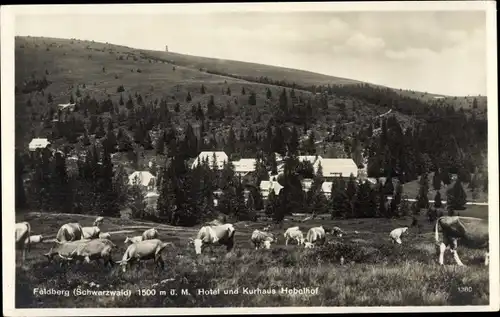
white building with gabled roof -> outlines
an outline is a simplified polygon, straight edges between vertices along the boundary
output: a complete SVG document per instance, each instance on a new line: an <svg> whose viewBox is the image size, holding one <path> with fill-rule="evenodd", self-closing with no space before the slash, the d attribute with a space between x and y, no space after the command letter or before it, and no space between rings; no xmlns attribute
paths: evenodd
<svg viewBox="0 0 500 317"><path fill-rule="evenodd" d="M250 158L243 158L237 161L231 161L234 166L235 174L238 176L243 176L247 175L247 174L255 171L256 161L256 159Z"/></svg>
<svg viewBox="0 0 500 317"><path fill-rule="evenodd" d="M352 173L354 177L358 177L358 168L354 161L350 157L349 159L341 158L323 158L319 160L313 165L315 173L317 172L320 161L322 167L323 177L327 179L336 177L349 178Z"/></svg>
<svg viewBox="0 0 500 317"><path fill-rule="evenodd" d="M200 163L208 158L209 166L213 168L214 154L215 156L215 161L218 168L220 170L222 169L225 163L229 162L229 158L227 154L223 151L202 151L196 158L192 164L191 167L192 169L196 167Z"/></svg>
<svg viewBox="0 0 500 317"><path fill-rule="evenodd" d="M42 149L45 148L50 145L50 142L45 138L35 138L30 142L28 147L30 151L34 151L38 149Z"/></svg>
<svg viewBox="0 0 500 317"><path fill-rule="evenodd" d="M138 185L144 187L149 190L154 190L156 187L156 177L148 171L135 171L128 177L129 181L128 184L131 185Z"/></svg>
<svg viewBox="0 0 500 317"><path fill-rule="evenodd" d="M272 190L275 194L278 195L283 187L284 186L280 185L277 181L261 181L260 185L260 189L262 194L262 197L266 200Z"/></svg>

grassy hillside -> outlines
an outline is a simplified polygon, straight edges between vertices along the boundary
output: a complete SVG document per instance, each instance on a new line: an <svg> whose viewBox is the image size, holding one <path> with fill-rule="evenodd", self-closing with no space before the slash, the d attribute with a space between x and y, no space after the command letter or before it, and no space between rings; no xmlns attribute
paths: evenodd
<svg viewBox="0 0 500 317"><path fill-rule="evenodd" d="M258 133L262 133L277 104L279 95L283 88L279 86L252 82L232 77L207 73L207 68L221 72L246 77L267 77L276 82L283 79L305 85L336 84L353 84L355 81L308 72L264 65L204 58L165 52L148 51L104 43L89 41L33 37L17 37L15 54L16 84L16 145L20 148L26 148L28 142L34 137L49 137L52 125L48 116L49 108L56 110L57 104L80 100L88 96L100 102L109 99L117 106L121 97L126 102L129 97L136 102L136 93L141 95L145 105L157 105L159 100L166 100L168 108L174 113L173 123L181 132L188 122L196 125L190 114L192 107L199 104L205 108L212 94L217 106L226 110L224 119L212 125L207 134L212 133L221 141L225 138L230 127L238 132L251 126ZM355 122L354 129L364 125L366 121L390 110L384 105L375 105L353 97L342 97L328 96L327 109L315 109L315 117L309 128L321 138L336 124ZM309 92L296 89L297 98L318 98ZM410 116L395 113L403 123L413 124ZM104 118L111 117L117 129L124 123L111 115L102 114ZM256 93L256 105L250 105L248 100L251 92ZM119 112L128 113L124 105L118 105ZM273 93L271 99L265 98L268 89ZM117 92L120 85L124 88L124 92ZM173 112L178 102L180 111ZM48 84L38 84L46 78ZM329 149L323 148L321 154L327 153ZM207 92L201 94L202 84ZM193 99L187 101L188 92ZM85 122L88 129L88 117Z"/></svg>
<svg viewBox="0 0 500 317"><path fill-rule="evenodd" d="M456 267L449 252L445 258L446 266L441 267L436 263L437 255L434 246L433 227L421 216L419 229L412 227L401 245L390 244L388 233L394 228L410 224L411 219L387 219L315 220L305 223L287 219L282 228L272 226L270 230L279 238L270 250L255 250L250 241L251 231L265 227L268 223L236 223L236 243L233 252L226 256L224 248L207 249L202 256L196 256L192 248L187 245L188 239L196 233L197 228L185 228L106 217L102 230L111 233L111 238L118 248L113 255L113 260L119 260L125 250L124 236L140 234L145 228L158 227L161 240L175 243L164 251L163 258L166 264L163 270L155 269L151 262L123 273L118 267L102 268L102 264L83 264L78 267L61 268L55 263L49 264L43 256L52 246L50 242L33 245L24 267L17 265L16 294L16 306L20 308L153 307L220 307L311 306L343 306L416 305L487 305L489 296L487 267L482 266L483 255L480 251L459 247L460 258L468 267ZM329 237L326 245L310 250L291 245L284 246L283 232L286 228L297 225L305 232L309 228L320 224L340 227L347 232L342 238ZM68 222L79 222L83 225L90 225L95 217L79 215L28 213L16 215L16 221L30 221L33 233L53 237L61 225ZM243 288L275 289L278 293L283 288L318 288L318 295L249 295L243 294ZM88 290L131 290L131 297L107 296L74 296L71 291L78 287ZM69 296L40 296L32 294L34 288L53 288L70 292ZM487 216L487 206L470 206L465 213L477 216ZM220 289L221 295L198 295L198 289ZM151 296L140 296L136 293L141 289L154 289L157 293ZM179 295L172 296L159 293L175 289ZM463 286L471 287L473 292L463 293L458 289ZM223 290L237 290L240 294L224 295ZM345 258L345 265L339 265L340 256ZM188 294L181 296L181 289L188 290ZM91 282L98 284L99 288L90 286Z"/></svg>

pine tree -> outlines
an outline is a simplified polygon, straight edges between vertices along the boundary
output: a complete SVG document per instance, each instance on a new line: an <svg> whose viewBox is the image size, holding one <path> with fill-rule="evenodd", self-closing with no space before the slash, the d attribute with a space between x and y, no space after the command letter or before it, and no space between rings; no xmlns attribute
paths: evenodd
<svg viewBox="0 0 500 317"><path fill-rule="evenodd" d="M434 207L439 208L443 207L442 206L441 196L440 191L437 191L434 199Z"/></svg>
<svg viewBox="0 0 500 317"><path fill-rule="evenodd" d="M144 137L143 142L142 144L145 150L149 150L153 149L153 147L151 137L148 130L144 132Z"/></svg>
<svg viewBox="0 0 500 317"><path fill-rule="evenodd" d="M100 139L101 138L105 136L106 132L105 133L104 123L101 116L100 118L99 116L98 126L95 133L96 138Z"/></svg>
<svg viewBox="0 0 500 317"><path fill-rule="evenodd" d="M228 86L226 93L228 96L231 96L231 91L229 87Z"/></svg>
<svg viewBox="0 0 500 317"><path fill-rule="evenodd" d="M249 105L256 105L257 101L257 98L255 92L251 92L248 100Z"/></svg>
<svg viewBox="0 0 500 317"><path fill-rule="evenodd" d="M425 173L421 175L420 180L420 185L419 192L417 198L417 206L419 209L422 208L428 208L429 204L428 197L428 192L429 188L428 183L427 173Z"/></svg>
<svg viewBox="0 0 500 317"><path fill-rule="evenodd" d="M357 189L357 188L354 175L352 174L351 174L347 183L346 192L349 201L353 201L352 200L356 193Z"/></svg>
<svg viewBox="0 0 500 317"><path fill-rule="evenodd" d="M192 98L190 93L189 91L186 97L186 102L191 102L192 100Z"/></svg>
<svg viewBox="0 0 500 317"><path fill-rule="evenodd" d="M402 198L402 194L403 188L401 182L398 182L395 189L395 193L390 205L390 216L395 216L398 214L398 210L400 206Z"/></svg>
<svg viewBox="0 0 500 317"><path fill-rule="evenodd" d="M383 188L385 195L393 195L394 193L394 187L392 179L392 176L389 175L389 177L387 177Z"/></svg>
<svg viewBox="0 0 500 317"><path fill-rule="evenodd" d="M244 95L246 94L245 87L242 87L241 94Z"/></svg>
<svg viewBox="0 0 500 317"><path fill-rule="evenodd" d="M276 194L275 193L274 189L271 189L268 195L267 200L265 206L265 214L269 217L273 217L273 216L275 213L275 209L277 205L277 200L278 198Z"/></svg>
<svg viewBox="0 0 500 317"><path fill-rule="evenodd" d="M298 155L299 141L299 139L298 132L295 126L293 126L290 138L288 145L288 155L294 155L294 156Z"/></svg>
<svg viewBox="0 0 500 317"><path fill-rule="evenodd" d="M331 201L332 207L332 218L336 218L340 217L344 218L351 213L351 201L348 196L346 191L344 179L340 178L336 178L333 180L332 187Z"/></svg>
<svg viewBox="0 0 500 317"><path fill-rule="evenodd" d="M119 105L124 105L123 95L121 94L120 93Z"/></svg>
<svg viewBox="0 0 500 317"><path fill-rule="evenodd" d="M266 90L266 97L267 99L271 99L272 97L272 93L270 89L268 87Z"/></svg>
<svg viewBox="0 0 500 317"><path fill-rule="evenodd" d="M436 170L433 176L433 181L432 179L433 185L434 190L439 191L441 188L441 178L440 174L438 170Z"/></svg>
<svg viewBox="0 0 500 317"><path fill-rule="evenodd" d="M453 209L454 210L459 210L463 209L467 201L466 196L465 190L463 188L460 178L457 178L454 185L447 191L447 206Z"/></svg>
<svg viewBox="0 0 500 317"><path fill-rule="evenodd" d="M201 88L200 90L201 94L205 94L206 93L206 89L204 85L202 83Z"/></svg>

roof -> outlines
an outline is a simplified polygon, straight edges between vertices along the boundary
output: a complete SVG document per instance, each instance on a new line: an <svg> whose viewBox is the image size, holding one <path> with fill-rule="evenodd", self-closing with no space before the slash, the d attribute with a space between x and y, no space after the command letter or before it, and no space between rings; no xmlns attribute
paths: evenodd
<svg viewBox="0 0 500 317"><path fill-rule="evenodd" d="M260 185L260 189L263 191L269 191L274 190L275 194L279 194L280 190L284 187L277 182L273 181L261 181Z"/></svg>
<svg viewBox="0 0 500 317"><path fill-rule="evenodd" d="M155 192L148 192L145 196L145 198L155 198L159 197L159 194Z"/></svg>
<svg viewBox="0 0 500 317"><path fill-rule="evenodd" d="M352 159L338 158L323 158L315 164L314 168L316 173L320 161L322 168L324 177L331 177L337 174L341 174L343 178L344 177L349 177L351 173L356 177L358 173L358 167Z"/></svg>
<svg viewBox="0 0 500 317"><path fill-rule="evenodd" d="M66 104L58 104L58 107L64 109L71 106L75 106L75 103L68 103Z"/></svg>
<svg viewBox="0 0 500 317"><path fill-rule="evenodd" d="M32 149L43 148L47 147L50 143L46 138L34 138L29 144L29 149Z"/></svg>
<svg viewBox="0 0 500 317"><path fill-rule="evenodd" d="M206 160L208 157L209 165L212 166L213 162L213 157L215 153L215 157L218 168L222 168L224 162L228 162L229 160L228 156L227 155L224 151L202 151L196 158L192 164L191 168L195 168L198 164L199 161Z"/></svg>
<svg viewBox="0 0 500 317"><path fill-rule="evenodd" d="M136 171L129 175L129 185L134 185L137 177L139 181L139 185L146 186L153 185L149 183L151 183L152 179L153 181L157 178L148 171Z"/></svg>
<svg viewBox="0 0 500 317"><path fill-rule="evenodd" d="M247 159L243 158L238 161L233 161L234 168L236 173L246 173L255 171L255 169L256 159L250 158L251 159L245 158Z"/></svg>

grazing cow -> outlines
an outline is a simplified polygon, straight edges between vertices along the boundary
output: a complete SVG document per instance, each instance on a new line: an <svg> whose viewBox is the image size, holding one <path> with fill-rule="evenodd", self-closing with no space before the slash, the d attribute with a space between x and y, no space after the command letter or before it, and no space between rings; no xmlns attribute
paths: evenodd
<svg viewBox="0 0 500 317"><path fill-rule="evenodd" d="M164 264L161 254L162 250L168 245L173 244L169 242L165 243L158 239L150 239L131 244L127 249L124 254L121 261L116 262L122 266L123 273L127 271L126 270L127 264L131 264L138 261L149 260L153 259L156 264L161 266L163 270Z"/></svg>
<svg viewBox="0 0 500 317"><path fill-rule="evenodd" d="M254 230L251 236L251 240L255 247L255 249L263 248L270 249L271 244L274 240L273 234L271 233L266 232L262 231L255 229L257 230Z"/></svg>
<svg viewBox="0 0 500 317"><path fill-rule="evenodd" d="M56 236L56 242L61 243L83 239L83 229L79 223L69 223L62 225Z"/></svg>
<svg viewBox="0 0 500 317"><path fill-rule="evenodd" d="M85 239L95 239L99 238L100 232L101 232L99 227L97 226L93 226L91 227L82 227L82 232L84 240Z"/></svg>
<svg viewBox="0 0 500 317"><path fill-rule="evenodd" d="M300 230L298 226L294 227L291 227L286 230L284 234L285 241L285 245L288 245L289 240L296 241L298 245L302 245L304 243L304 239L302 231Z"/></svg>
<svg viewBox="0 0 500 317"><path fill-rule="evenodd" d="M400 227L402 228L397 228L391 231L389 235L392 243L395 243L402 244L401 238L402 234L407 233L408 233L408 227Z"/></svg>
<svg viewBox="0 0 500 317"><path fill-rule="evenodd" d="M70 256L75 250L78 246L85 244L91 241L92 240L86 239L80 239L82 240L77 240L64 242L60 242L56 241L57 243L55 246L50 249L48 253L44 254L47 258L50 263L51 261L55 255L57 255L64 260L68 261L72 261L72 259L70 259Z"/></svg>
<svg viewBox="0 0 500 317"><path fill-rule="evenodd" d="M130 237L127 236L124 242L125 244L130 243L135 243L143 241L143 237L142 236L138 236Z"/></svg>
<svg viewBox="0 0 500 317"><path fill-rule="evenodd" d="M330 233L338 237L342 237L345 233L343 230L338 227L333 227L330 231ZM326 227L325 229L325 233L328 233Z"/></svg>
<svg viewBox="0 0 500 317"><path fill-rule="evenodd" d="M90 263L91 260L96 260L103 259L105 267L108 263L111 267L113 264L111 254L116 245L109 240L105 239L94 239L86 243L81 244L76 247L68 256L68 260L82 260L87 263Z"/></svg>
<svg viewBox="0 0 500 317"><path fill-rule="evenodd" d="M43 235L33 235L28 238L29 241L26 241L26 243L34 244L43 242L44 238Z"/></svg>
<svg viewBox="0 0 500 317"><path fill-rule="evenodd" d="M311 248L310 244L316 244L318 241L320 244L324 244L326 239L326 234L325 230L323 226L317 227L310 228L306 236L306 237L305 241L310 243L305 245L306 248Z"/></svg>
<svg viewBox="0 0 500 317"><path fill-rule="evenodd" d="M458 239L464 245L476 249L485 249L485 259L484 264L489 265L489 242L488 221L485 219L470 217L448 216L443 216L438 219L435 226L435 239L436 243L439 247L439 264L444 265L444 251L449 248L453 255L456 263L461 266L465 265L461 261L457 253ZM443 234L443 242L439 244L439 237L438 230L440 226Z"/></svg>
<svg viewBox="0 0 500 317"><path fill-rule="evenodd" d="M100 233L99 235L99 239L109 239L110 241L111 237L110 233Z"/></svg>
<svg viewBox="0 0 500 317"><path fill-rule="evenodd" d="M196 254L201 254L202 248L207 245L224 245L227 249L227 253L231 251L234 245L235 227L231 224L223 224L225 225L211 226L205 226L200 229L195 239L191 238L189 243L194 245Z"/></svg>
<svg viewBox="0 0 500 317"><path fill-rule="evenodd" d="M30 241L31 227L29 223L27 222L24 222L20 223L16 223L15 228L16 249L22 251L22 263L26 262L25 261L26 253L26 249L29 253L30 249Z"/></svg>
<svg viewBox="0 0 500 317"><path fill-rule="evenodd" d="M152 228L143 232L142 237L143 240L147 240L156 239L158 238L158 233L157 229L153 228Z"/></svg>
<svg viewBox="0 0 500 317"><path fill-rule="evenodd" d="M102 225L104 218L101 216L100 216L96 218L93 224L93 226L101 227L100 226Z"/></svg>

